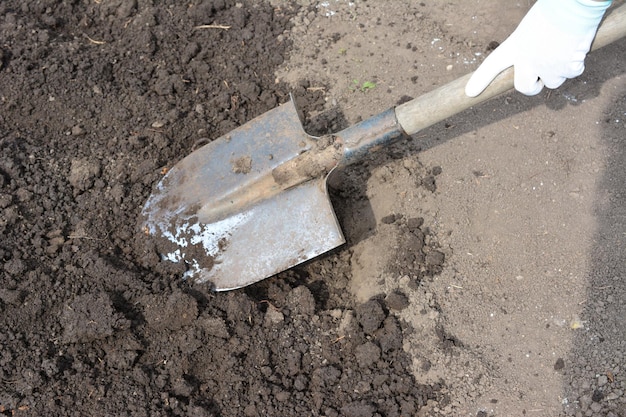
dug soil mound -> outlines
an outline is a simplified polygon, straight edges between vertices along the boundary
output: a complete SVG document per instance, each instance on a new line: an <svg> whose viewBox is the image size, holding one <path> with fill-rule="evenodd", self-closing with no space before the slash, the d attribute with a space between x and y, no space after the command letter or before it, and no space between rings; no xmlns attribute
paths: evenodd
<svg viewBox="0 0 626 417"><path fill-rule="evenodd" d="M347 289L351 280L349 251L341 250L243 290L220 294L182 280L180 268L165 262L138 241L137 218L156 181L174 164L193 149L289 99L289 88L275 82L274 72L289 51L287 31L297 6L273 7L265 3L224 0L163 1L125 0L82 2L54 1L25 2L11 0L0 2L0 288L0 413L5 415L254 416L388 416L413 415L430 400L443 402L440 385L417 385L411 374L411 358L403 351L403 338L410 329L394 314L406 306L406 297L399 293L358 304ZM410 271L400 271L415 278L437 273L443 259L424 244L428 232L419 219L388 218L385 226L403 228L411 239ZM304 81L297 97L303 111L320 110L320 102ZM317 118L313 127L328 128L341 117ZM400 265L407 269L405 256Z"/></svg>

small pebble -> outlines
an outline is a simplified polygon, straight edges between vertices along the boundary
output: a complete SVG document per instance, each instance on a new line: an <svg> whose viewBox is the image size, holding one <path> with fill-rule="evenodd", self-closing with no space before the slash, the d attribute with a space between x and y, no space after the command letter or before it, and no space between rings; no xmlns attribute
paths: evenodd
<svg viewBox="0 0 626 417"><path fill-rule="evenodd" d="M443 265L445 258L445 254L439 251L435 250L433 250L427 254L425 260L428 265L436 266L440 266Z"/></svg>
<svg viewBox="0 0 626 417"><path fill-rule="evenodd" d="M564 361L562 358L558 358L554 366L554 369L558 371L558 370L562 370L564 367L565 366Z"/></svg>
<svg viewBox="0 0 626 417"><path fill-rule="evenodd" d="M409 301L408 297L404 294L399 292L394 291L387 296L385 300L386 306L390 309L400 311L405 309L409 305Z"/></svg>
<svg viewBox="0 0 626 417"><path fill-rule="evenodd" d="M395 222L396 220L396 216L395 214L391 214L382 218L381 221L384 224L391 224Z"/></svg>
<svg viewBox="0 0 626 417"><path fill-rule="evenodd" d="M77 125L75 126L73 126L71 130L71 135L73 136L77 136L81 135L85 133L84 129L81 126Z"/></svg>
<svg viewBox="0 0 626 417"><path fill-rule="evenodd" d="M413 231L420 228L423 224L424 223L424 219L420 217L416 218L409 218L407 221L407 226L411 232L412 231Z"/></svg>

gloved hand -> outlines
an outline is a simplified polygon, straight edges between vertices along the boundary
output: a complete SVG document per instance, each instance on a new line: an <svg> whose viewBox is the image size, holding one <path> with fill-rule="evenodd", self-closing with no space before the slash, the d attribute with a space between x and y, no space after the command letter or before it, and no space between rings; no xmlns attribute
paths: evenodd
<svg viewBox="0 0 626 417"><path fill-rule="evenodd" d="M499 73L511 66L514 66L514 85L516 90L530 96L538 94L544 85L549 88L557 88L567 79L579 76L584 70L584 61L606 9L610 6L611 1L578 0L538 0L526 15L512 34L488 56L471 77L466 86L465 91L468 96L474 97L480 94Z"/></svg>

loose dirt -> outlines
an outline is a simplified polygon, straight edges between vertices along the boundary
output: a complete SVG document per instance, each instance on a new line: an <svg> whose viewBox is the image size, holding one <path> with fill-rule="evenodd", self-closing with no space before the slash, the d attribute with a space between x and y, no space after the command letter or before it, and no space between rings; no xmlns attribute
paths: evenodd
<svg viewBox="0 0 626 417"><path fill-rule="evenodd" d="M2 43L0 90L2 95L0 177L2 207L0 256L3 261L0 297L2 354L0 364L0 412L10 415L284 415L409 415L440 396L441 386L417 384L411 374L411 357L402 349L404 332L408 330L381 297L361 305L345 291L351 280L349 252L340 252L242 291L214 295L208 287L192 286L181 279L181 270L138 243L137 217L155 182L202 138L219 136L288 99L289 87L275 82L274 69L283 62L291 44L287 34L298 6L227 1L169 2L153 5L149 2L132 1L72 3L51 1L32 4L11 1L0 4ZM320 108L315 93L295 89L304 114Z"/></svg>
<svg viewBox="0 0 626 417"><path fill-rule="evenodd" d="M0 228L0 415L148 416L396 416L625 415L624 256L624 114L623 41L589 58L586 75L555 92L528 99L513 93L433 127L329 178L330 192L348 242L342 248L245 289L222 293L182 280L182 266L162 260L137 226L141 209L158 180L185 155L294 96L308 132L322 137L472 71L490 49L513 29L531 4L508 1L485 5L481 2L263 1L195 0L189 2L136 0L0 2Z"/></svg>

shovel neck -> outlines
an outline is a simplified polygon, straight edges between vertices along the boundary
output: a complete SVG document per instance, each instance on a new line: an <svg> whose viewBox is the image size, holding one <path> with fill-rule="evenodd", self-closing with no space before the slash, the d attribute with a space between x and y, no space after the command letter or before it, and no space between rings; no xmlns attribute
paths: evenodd
<svg viewBox="0 0 626 417"><path fill-rule="evenodd" d="M343 149L343 157L339 164L339 167L353 164L362 160L368 155L406 136L405 132L400 125L396 117L395 110L392 108L343 130L336 134L339 140L344 144Z"/></svg>

